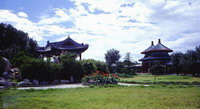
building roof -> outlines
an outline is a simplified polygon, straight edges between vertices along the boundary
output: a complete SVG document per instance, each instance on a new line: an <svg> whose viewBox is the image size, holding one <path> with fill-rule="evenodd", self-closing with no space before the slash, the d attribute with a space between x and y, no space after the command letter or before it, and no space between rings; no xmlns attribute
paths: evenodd
<svg viewBox="0 0 200 109"><path fill-rule="evenodd" d="M154 46L153 40L151 43L151 46L150 46L142 52L141 53L141 54L145 54L149 52L149 50L151 50Z"/></svg>
<svg viewBox="0 0 200 109"><path fill-rule="evenodd" d="M160 39L158 39L158 44L154 46L151 45L150 47L145 50L146 51L141 52L141 54L144 54L152 52L173 52L173 50L169 49L169 48L162 44Z"/></svg>
<svg viewBox="0 0 200 109"><path fill-rule="evenodd" d="M161 51L168 52L172 52L174 51L170 49L162 44L160 39L158 39L158 44L153 47L153 48L148 51L150 52Z"/></svg>
<svg viewBox="0 0 200 109"><path fill-rule="evenodd" d="M39 47L36 51L40 52L41 53L49 53L55 51L53 52L60 51L67 51L72 52L81 53L88 49L88 46L90 45L86 44L80 44L76 42L68 36L69 37L65 39L65 40L57 42L51 42L47 41L47 45L44 47Z"/></svg>

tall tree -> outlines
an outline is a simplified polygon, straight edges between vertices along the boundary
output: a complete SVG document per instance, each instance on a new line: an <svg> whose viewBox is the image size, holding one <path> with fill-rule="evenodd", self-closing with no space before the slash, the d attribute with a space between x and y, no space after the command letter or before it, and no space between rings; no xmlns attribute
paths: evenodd
<svg viewBox="0 0 200 109"><path fill-rule="evenodd" d="M2 55L2 56L7 58L11 58L17 53L21 51L26 51L32 54L33 53L35 48L38 46L36 41L35 41L32 39L28 37L28 34L23 32L24 31L18 30L11 25L2 23L0 23L0 55Z"/></svg>
<svg viewBox="0 0 200 109"><path fill-rule="evenodd" d="M118 53L121 52L115 49L110 49L110 51L109 49L105 55L105 59L108 65L116 64L116 62L120 59L121 55Z"/></svg>

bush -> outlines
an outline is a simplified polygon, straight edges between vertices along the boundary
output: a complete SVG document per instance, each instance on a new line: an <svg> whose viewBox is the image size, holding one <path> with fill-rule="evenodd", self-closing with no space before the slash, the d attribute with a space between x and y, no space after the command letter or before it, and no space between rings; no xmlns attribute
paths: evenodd
<svg viewBox="0 0 200 109"><path fill-rule="evenodd" d="M0 57L0 77L1 77L5 69L4 68L5 63L4 62L1 56Z"/></svg>
<svg viewBox="0 0 200 109"><path fill-rule="evenodd" d="M61 56L62 67L63 65L61 72L61 78L64 79L68 79L69 81L71 75L72 76L73 76L75 81L78 82L80 81L84 74L83 71L83 69L80 62L75 59L76 58L75 54L71 53L68 53Z"/></svg>
<svg viewBox="0 0 200 109"><path fill-rule="evenodd" d="M157 65L152 66L150 70L150 72L154 75L161 75L165 74L165 67L164 66L160 64L155 64Z"/></svg>
<svg viewBox="0 0 200 109"><path fill-rule="evenodd" d="M82 60L81 62L81 66L82 64L84 74L90 74L94 73L97 69L96 65L95 65L93 60L89 59L87 60Z"/></svg>
<svg viewBox="0 0 200 109"><path fill-rule="evenodd" d="M102 72L96 71L96 72L90 75L85 75L83 79L82 77L82 82L87 85L90 84L88 85L93 84L97 85L112 84L117 84L119 80L119 77L115 74L104 73Z"/></svg>
<svg viewBox="0 0 200 109"><path fill-rule="evenodd" d="M124 73L119 73L117 74L119 77L126 78L131 78L135 75L131 75Z"/></svg>

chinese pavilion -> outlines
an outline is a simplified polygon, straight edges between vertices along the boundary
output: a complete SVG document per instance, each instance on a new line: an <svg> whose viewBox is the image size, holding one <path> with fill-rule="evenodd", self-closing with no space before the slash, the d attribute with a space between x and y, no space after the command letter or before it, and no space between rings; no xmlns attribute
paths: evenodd
<svg viewBox="0 0 200 109"><path fill-rule="evenodd" d="M149 73L149 70L153 63L158 63L162 65L166 65L166 66L171 64L170 59L171 61L171 58L168 53L168 52L172 52L174 51L170 49L162 44L160 39L158 39L158 44L154 46L153 41L151 42L151 46L147 48L147 49L140 53L145 55L144 58L143 58L138 61L142 61L142 72L145 73Z"/></svg>
<svg viewBox="0 0 200 109"><path fill-rule="evenodd" d="M75 53L79 55L81 61L82 56L81 55L81 54L88 49L89 45L87 44L80 43L82 44L80 44L76 42L68 36L68 38L62 41L56 42L51 42L47 41L47 45L44 47L40 47L36 49L36 52L40 54L43 58L44 56L48 57L59 56L61 54L65 52L70 52Z"/></svg>

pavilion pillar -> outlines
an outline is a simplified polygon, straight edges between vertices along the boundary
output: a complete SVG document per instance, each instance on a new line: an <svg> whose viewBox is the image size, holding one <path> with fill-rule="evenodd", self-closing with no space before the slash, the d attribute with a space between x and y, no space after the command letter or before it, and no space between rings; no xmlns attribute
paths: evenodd
<svg viewBox="0 0 200 109"><path fill-rule="evenodd" d="M80 52L79 56L79 60L82 60L82 56Z"/></svg>

